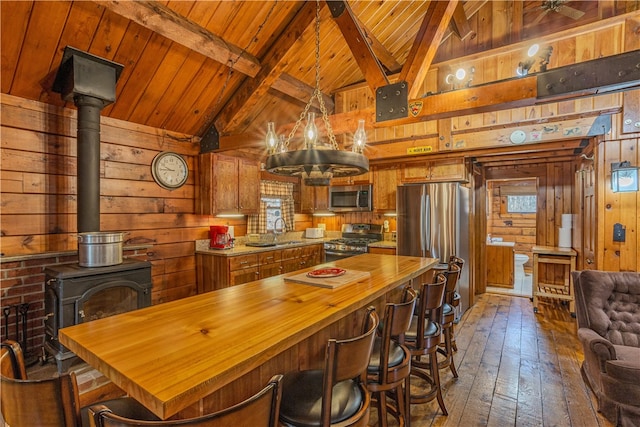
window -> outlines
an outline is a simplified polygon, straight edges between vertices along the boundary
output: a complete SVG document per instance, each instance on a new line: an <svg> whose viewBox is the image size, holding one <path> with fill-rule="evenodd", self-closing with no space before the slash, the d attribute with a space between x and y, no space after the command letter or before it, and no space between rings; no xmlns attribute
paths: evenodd
<svg viewBox="0 0 640 427"><path fill-rule="evenodd" d="M260 181L260 194L261 194L259 214L248 216L247 225L247 233L264 233L273 232L276 221L281 218L277 225L279 231L284 227L284 231L293 231L295 221L294 214L293 183L287 182Z"/></svg>
<svg viewBox="0 0 640 427"><path fill-rule="evenodd" d="M534 213L537 211L536 204L536 195L507 195L507 213Z"/></svg>
<svg viewBox="0 0 640 427"><path fill-rule="evenodd" d="M266 206L266 228L267 232L274 231L275 227L275 222L278 218L282 218L282 200L278 198L262 197L262 201Z"/></svg>

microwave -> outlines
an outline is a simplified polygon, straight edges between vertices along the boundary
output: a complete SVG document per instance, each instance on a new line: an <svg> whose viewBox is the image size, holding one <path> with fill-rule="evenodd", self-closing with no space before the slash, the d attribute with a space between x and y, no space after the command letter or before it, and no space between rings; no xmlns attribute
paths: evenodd
<svg viewBox="0 0 640 427"><path fill-rule="evenodd" d="M367 185L347 186L331 186L329 189L329 209L334 212L370 211L372 211L372 184Z"/></svg>

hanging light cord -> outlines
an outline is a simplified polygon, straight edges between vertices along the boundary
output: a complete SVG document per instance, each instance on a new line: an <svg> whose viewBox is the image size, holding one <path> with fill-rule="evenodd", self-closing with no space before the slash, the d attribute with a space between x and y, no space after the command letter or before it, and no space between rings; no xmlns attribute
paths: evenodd
<svg viewBox="0 0 640 427"><path fill-rule="evenodd" d="M315 55L315 88L311 97L284 143L284 147L288 148L290 141L294 136L298 128L306 116L312 104L314 98L317 98L324 123L331 147L336 150L339 150L333 130L328 118L327 110L322 97L322 94L319 88L320 86L320 1L316 0L316 19L315 34L316 38Z"/></svg>

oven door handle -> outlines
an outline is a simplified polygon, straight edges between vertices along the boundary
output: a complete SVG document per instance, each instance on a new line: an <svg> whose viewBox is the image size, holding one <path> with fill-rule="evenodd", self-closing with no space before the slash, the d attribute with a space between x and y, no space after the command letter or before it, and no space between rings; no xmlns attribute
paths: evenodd
<svg viewBox="0 0 640 427"><path fill-rule="evenodd" d="M325 250L325 254L328 255L333 255L343 257L358 255L365 252L341 252L329 251Z"/></svg>

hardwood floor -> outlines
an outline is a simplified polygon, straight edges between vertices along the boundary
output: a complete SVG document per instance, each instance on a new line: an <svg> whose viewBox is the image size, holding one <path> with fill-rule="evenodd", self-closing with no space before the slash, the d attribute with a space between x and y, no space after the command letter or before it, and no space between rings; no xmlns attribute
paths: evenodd
<svg viewBox="0 0 640 427"><path fill-rule="evenodd" d="M448 369L440 370L445 403L450 414L444 417L435 402L411 406L411 423L412 427L444 426L612 426L596 410L596 400L581 378L580 368L583 358L582 348L577 338L577 321L570 316L566 306L553 302L539 304L539 313L534 315L530 298L486 293L482 295L474 306L467 311L456 328L457 351L455 358L459 379L454 379ZM378 425L376 410L371 411L371 425ZM397 425L390 419L390 425Z"/></svg>

